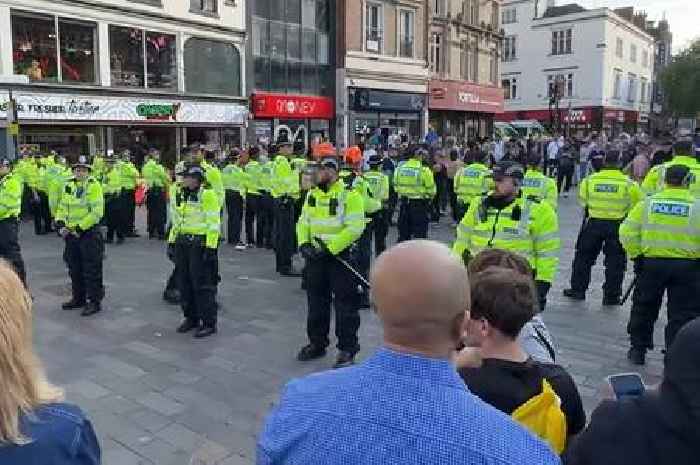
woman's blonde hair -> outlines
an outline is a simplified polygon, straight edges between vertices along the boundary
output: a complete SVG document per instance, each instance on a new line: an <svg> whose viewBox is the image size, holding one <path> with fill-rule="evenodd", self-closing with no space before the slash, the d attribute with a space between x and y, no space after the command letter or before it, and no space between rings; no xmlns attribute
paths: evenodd
<svg viewBox="0 0 700 465"><path fill-rule="evenodd" d="M47 380L42 366L34 351L32 340L32 309L31 300L22 283L11 266L6 262L0 259L0 446L10 444L22 444L28 442L29 438L25 437L20 429L20 418L24 415L30 415L38 406L63 400L62 390L50 384Z"/></svg>

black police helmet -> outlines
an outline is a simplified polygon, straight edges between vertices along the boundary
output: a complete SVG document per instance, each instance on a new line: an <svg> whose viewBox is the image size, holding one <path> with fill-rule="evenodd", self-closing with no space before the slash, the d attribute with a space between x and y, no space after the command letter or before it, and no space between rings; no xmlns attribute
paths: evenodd
<svg viewBox="0 0 700 465"><path fill-rule="evenodd" d="M492 170L494 179L506 177L510 177L519 180L524 180L524 170L522 166L518 163L511 161L500 161L494 165L493 170Z"/></svg>
<svg viewBox="0 0 700 465"><path fill-rule="evenodd" d="M665 182L670 185L675 186L680 186L685 184L689 180L692 175L689 167L685 165L673 165L667 168L665 174Z"/></svg>

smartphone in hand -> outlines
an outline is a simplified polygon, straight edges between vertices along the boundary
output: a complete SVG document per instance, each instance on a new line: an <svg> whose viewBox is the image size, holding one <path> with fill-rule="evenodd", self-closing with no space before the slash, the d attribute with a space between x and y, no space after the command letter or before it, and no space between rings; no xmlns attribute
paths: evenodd
<svg viewBox="0 0 700 465"><path fill-rule="evenodd" d="M616 399L621 400L627 398L639 397L645 393L645 386L640 375L636 373L622 373L620 374L613 375L606 377L607 381L615 395Z"/></svg>

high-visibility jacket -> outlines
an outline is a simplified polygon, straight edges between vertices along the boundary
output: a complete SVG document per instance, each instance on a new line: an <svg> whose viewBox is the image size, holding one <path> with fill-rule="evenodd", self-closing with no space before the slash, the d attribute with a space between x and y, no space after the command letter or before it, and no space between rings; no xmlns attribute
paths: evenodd
<svg viewBox="0 0 700 465"><path fill-rule="evenodd" d="M637 204L630 212L626 219L621 225L619 231L620 240L628 255L633 258L641 256L648 258L673 258L700 259L700 200L696 198L686 188L666 187L662 191L647 198Z"/></svg>
<svg viewBox="0 0 700 465"><path fill-rule="evenodd" d="M235 191L244 196L246 191L245 172L237 163L229 163L222 169L222 178L223 186L226 191Z"/></svg>
<svg viewBox="0 0 700 465"><path fill-rule="evenodd" d="M221 209L225 203L225 192L222 178L222 174L218 167L217 167L202 160L201 165L205 172L205 178L210 188L214 190L218 200Z"/></svg>
<svg viewBox="0 0 700 465"><path fill-rule="evenodd" d="M694 157L687 155L675 155L672 160L663 164L653 167L647 174L642 183L642 189L648 196L661 191L665 188L665 175L668 168L675 165L683 165L688 167L695 175L689 187L690 192L694 194L696 198L700 198L700 165Z"/></svg>
<svg viewBox="0 0 700 465"><path fill-rule="evenodd" d="M21 178L22 182L30 188L35 189L38 187L39 179L39 169L34 159L32 158L23 158L17 162L13 170L14 173Z"/></svg>
<svg viewBox="0 0 700 465"><path fill-rule="evenodd" d="M273 165L271 161L266 161L260 164L260 176L258 180L258 184L261 191L265 191L269 193L272 189L272 181Z"/></svg>
<svg viewBox="0 0 700 465"><path fill-rule="evenodd" d="M308 162L305 158L301 157L294 157L290 162L292 166L293 169L299 172L300 172L304 169Z"/></svg>
<svg viewBox="0 0 700 465"><path fill-rule="evenodd" d="M56 164L52 156L47 156L40 159L38 164L39 168L38 173L39 177L38 184L38 190L44 193L48 194L50 187L52 176L52 167Z"/></svg>
<svg viewBox="0 0 700 465"><path fill-rule="evenodd" d="M118 195L122 192L121 171L115 166L110 167L106 167L106 170L103 176L102 183L103 191L104 195Z"/></svg>
<svg viewBox="0 0 700 465"><path fill-rule="evenodd" d="M142 169L142 176L148 188L158 188L165 189L170 180L170 178L164 166L152 159L149 159L144 165Z"/></svg>
<svg viewBox="0 0 700 465"><path fill-rule="evenodd" d="M366 181L367 182L372 193L372 197L377 200L382 204L387 201L388 201L390 192L390 184L389 177L382 172L376 169L373 169L364 173L363 176Z"/></svg>
<svg viewBox="0 0 700 465"><path fill-rule="evenodd" d="M174 243L179 235L193 235L206 237L205 244L207 248L216 249L218 245L220 225L219 201L215 191L202 185L198 191L192 192L183 188L175 189L175 198L171 200L171 228L168 239L170 243Z"/></svg>
<svg viewBox="0 0 700 465"><path fill-rule="evenodd" d="M360 195L363 200L363 207L366 217L381 209L381 201L375 198L370 186L363 174L342 170L340 176L347 188L352 190Z"/></svg>
<svg viewBox="0 0 700 465"><path fill-rule="evenodd" d="M557 186L555 181L538 170L534 169L528 169L525 174L522 184L521 192L524 197L530 197L538 200L547 202L553 209L557 210L558 206L558 195Z"/></svg>
<svg viewBox="0 0 700 465"><path fill-rule="evenodd" d="M121 176L122 188L125 190L135 190L137 183L138 185L139 171L132 162L123 160L118 162L115 166L121 170Z"/></svg>
<svg viewBox="0 0 700 465"><path fill-rule="evenodd" d="M55 216L59 199L65 183L73 177L71 169L59 163L56 163L47 167L45 175L47 178L46 185L47 187L46 192L48 197L49 207L52 216Z"/></svg>
<svg viewBox="0 0 700 465"><path fill-rule="evenodd" d="M530 199L521 196L502 209L487 206L487 197L480 201L471 202L468 210L457 229L457 237L452 251L461 258L467 250L473 257L484 249L497 248L508 250L519 254L526 258L536 273L536 279L552 283L558 268L560 243L557 213L548 203Z"/></svg>
<svg viewBox="0 0 700 465"><path fill-rule="evenodd" d="M245 179L246 191L247 193L255 195L259 195L262 188L261 184L262 172L262 165L256 160L250 160L246 165L244 170L246 175Z"/></svg>
<svg viewBox="0 0 700 465"><path fill-rule="evenodd" d="M91 175L97 179L100 179L105 173L107 168L103 156L95 156L92 161L91 166Z"/></svg>
<svg viewBox="0 0 700 465"><path fill-rule="evenodd" d="M342 181L338 180L325 192L317 187L310 190L307 196L299 219L296 226L297 239L299 246L310 243L318 248L319 240L324 242L332 254L336 255L351 246L363 233L365 226L365 218L362 198L358 193L347 189Z"/></svg>
<svg viewBox="0 0 700 465"><path fill-rule="evenodd" d="M491 173L488 167L481 163L472 163L459 170L456 174L453 181L455 194L459 202L469 205L473 199L480 198L491 190L493 186L493 182L491 177Z"/></svg>
<svg viewBox="0 0 700 465"><path fill-rule="evenodd" d="M583 179L579 187L579 201L583 207L587 209L589 218L617 220L623 219L636 204L643 199L644 195L638 185L630 178L618 169L604 169Z"/></svg>
<svg viewBox="0 0 700 465"><path fill-rule="evenodd" d="M411 199L432 199L436 193L436 187L433 174L430 168L423 166L421 161L416 159L411 159L399 165L395 171L394 176L394 183L395 189L399 197Z"/></svg>
<svg viewBox="0 0 700 465"><path fill-rule="evenodd" d="M56 222L65 226L69 229L74 230L78 227L83 230L87 230L99 223L104 213L104 203L103 192L100 182L91 176L83 180L79 180L72 178L67 181L62 190L58 203L56 213Z"/></svg>
<svg viewBox="0 0 700 465"><path fill-rule="evenodd" d="M8 218L16 218L20 215L23 185L21 176L12 173L8 173L0 179L0 220L4 220Z"/></svg>
<svg viewBox="0 0 700 465"><path fill-rule="evenodd" d="M287 196L294 198L298 198L300 189L299 184L299 173L293 169L288 159L285 156L279 155L271 162L272 166L270 188L270 192L273 197L277 198Z"/></svg>

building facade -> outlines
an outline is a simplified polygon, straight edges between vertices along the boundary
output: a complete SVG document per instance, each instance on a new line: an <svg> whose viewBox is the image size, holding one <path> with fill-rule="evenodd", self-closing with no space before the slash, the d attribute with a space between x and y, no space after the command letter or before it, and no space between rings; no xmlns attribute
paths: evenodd
<svg viewBox="0 0 700 465"><path fill-rule="evenodd" d="M385 145L394 145L404 142L421 140L427 129L428 107L427 91L429 79L429 71L427 65L427 1L421 0L337 0L337 15L336 128L336 139L340 147L362 141Z"/></svg>
<svg viewBox="0 0 700 465"><path fill-rule="evenodd" d="M502 4L503 27L505 32L501 81L506 100L505 111L498 119L504 121L535 119L546 125L576 133L604 130L611 136L623 131L633 132L647 125L651 101L654 52L654 39L639 27L607 8L587 10L574 3L558 7L552 1L542 2L531 0L504 0Z"/></svg>
<svg viewBox="0 0 700 465"><path fill-rule="evenodd" d="M250 0L247 7L250 29L250 39L247 47L250 108L253 119L248 132L250 141L275 142L282 132L296 143L298 151L305 150L316 137L333 137L335 113L335 37L334 32L335 0Z"/></svg>
<svg viewBox="0 0 700 465"><path fill-rule="evenodd" d="M503 111L504 96L500 86L499 64L503 37L500 27L500 1L490 0L429 0L429 48L428 57L430 74L429 93L429 124L441 136L463 141L491 135L494 115Z"/></svg>
<svg viewBox="0 0 700 465"><path fill-rule="evenodd" d="M206 144L213 148L240 144L247 117L244 75L245 20L242 1L206 0L83 0L79 1L45 0L2 0L0 4L0 98L4 103L0 108L0 118L4 123L10 92L16 104L20 129L18 143L44 151L54 150L70 158L113 150L130 149L139 162L147 149L153 147L161 149L165 163L174 164L182 147L192 144Z"/></svg>
<svg viewBox="0 0 700 465"><path fill-rule="evenodd" d="M670 25L666 19L662 19L657 23L653 23L648 24L647 31L653 36L655 41L654 62L654 77L652 87L650 127L650 131L652 134L659 130L669 129L671 125L668 112L665 107L665 96L659 77L671 62L671 57L673 42L673 35L670 30Z"/></svg>

